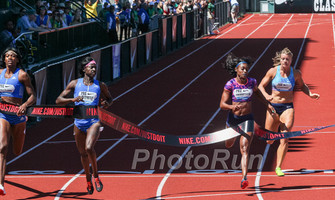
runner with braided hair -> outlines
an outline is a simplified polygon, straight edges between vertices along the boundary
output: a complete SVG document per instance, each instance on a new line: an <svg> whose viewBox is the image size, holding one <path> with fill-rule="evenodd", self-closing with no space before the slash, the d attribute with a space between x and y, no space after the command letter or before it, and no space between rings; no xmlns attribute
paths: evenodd
<svg viewBox="0 0 335 200"><path fill-rule="evenodd" d="M254 127L254 118L252 113L251 98L254 92L267 107L270 112L275 112L274 108L270 105L268 103L262 93L258 90L257 86L257 82L255 78L248 77L248 72L252 63L251 58L247 57L236 57L231 52L228 56L225 62L224 68L234 77L226 83L222 96L220 104L220 108L223 110L230 110L227 119L226 123L227 127L236 126L242 123L241 129L247 134L240 137L240 151L242 155L241 161L242 175L241 187L242 189L246 188L249 184L247 178L248 167L249 157L249 151L251 143L253 137ZM236 137L225 142L226 147L228 148L232 147L235 142ZM232 103L229 102L231 98Z"/></svg>

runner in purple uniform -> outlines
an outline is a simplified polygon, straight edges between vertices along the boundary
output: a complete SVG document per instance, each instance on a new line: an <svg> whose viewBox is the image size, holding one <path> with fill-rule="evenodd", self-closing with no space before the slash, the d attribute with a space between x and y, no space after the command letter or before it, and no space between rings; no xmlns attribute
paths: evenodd
<svg viewBox="0 0 335 200"><path fill-rule="evenodd" d="M241 188L243 189L248 186L247 174L248 170L249 154L250 145L253 137L254 127L254 120L251 107L251 98L254 93L259 97L261 101L265 104L270 112L275 112L274 108L269 104L257 87L257 83L256 79L248 77L248 73L251 63L251 59L248 57L237 57L232 54L229 54L225 62L225 69L227 69L234 78L228 81L225 85L220 104L220 108L223 110L230 110L227 119L227 127L236 126L240 124L243 131L247 134L240 137L240 151L242 155L241 161L242 175ZM235 142L236 138L225 141L226 148L232 147ZM229 103L231 98L232 103Z"/></svg>

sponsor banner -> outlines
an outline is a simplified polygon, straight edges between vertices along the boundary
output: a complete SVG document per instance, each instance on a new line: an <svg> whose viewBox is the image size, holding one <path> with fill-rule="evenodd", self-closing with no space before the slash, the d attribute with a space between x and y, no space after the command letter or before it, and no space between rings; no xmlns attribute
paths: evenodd
<svg viewBox="0 0 335 200"><path fill-rule="evenodd" d="M40 106L29 106L24 114L31 117L55 118L78 118L82 119L93 118L98 118L97 107L95 106L65 106L49 105L51 106L46 105L42 105ZM19 110L19 106L4 102L0 102L0 112L11 115L16 115L17 111Z"/></svg>
<svg viewBox="0 0 335 200"><path fill-rule="evenodd" d="M239 124L239 126L228 128L211 133L199 135L174 135L161 133L145 129L99 107L93 106L60 106L53 105L49 106L29 106L26 111L25 115L33 117L56 118L79 118L83 119L90 118L99 118L101 122L120 132L136 137L149 142L172 146L199 146L217 143L231 139L241 135L249 137L246 133L241 130L244 124ZM275 140L299 136L303 135L330 127L335 127L335 125L324 126L298 131L282 133L272 132L262 128L259 125L255 124L254 134L263 140ZM18 112L19 106L0 101L0 112L7 114L14 115ZM250 121L244 122L247 123Z"/></svg>
<svg viewBox="0 0 335 200"><path fill-rule="evenodd" d="M167 44L167 19L165 18L163 19L162 20L162 54L164 55L166 54Z"/></svg>
<svg viewBox="0 0 335 200"><path fill-rule="evenodd" d="M183 14L182 15L182 38L186 38L187 37L186 32L186 13L185 13Z"/></svg>
<svg viewBox="0 0 335 200"><path fill-rule="evenodd" d="M177 16L173 16L172 19L172 42L176 42L177 38Z"/></svg>
<svg viewBox="0 0 335 200"><path fill-rule="evenodd" d="M146 34L146 63L150 63L152 59L151 60L152 56L152 32L150 32Z"/></svg>
<svg viewBox="0 0 335 200"><path fill-rule="evenodd" d="M121 75L120 62L121 64L120 59L120 52L121 44L117 44L112 46L113 63L113 79L119 78Z"/></svg>
<svg viewBox="0 0 335 200"><path fill-rule="evenodd" d="M74 59L63 63L62 65L63 81L63 89L67 88L66 87L70 82L72 80L75 78L75 68L76 60Z"/></svg>
<svg viewBox="0 0 335 200"><path fill-rule="evenodd" d="M278 13L334 13L335 11L335 0L275 0L275 12Z"/></svg>
<svg viewBox="0 0 335 200"><path fill-rule="evenodd" d="M97 51L96 51L90 54L90 55L96 62L96 74L94 78L98 80L100 80L100 76L101 66L100 68L101 62L101 50Z"/></svg>
<svg viewBox="0 0 335 200"><path fill-rule="evenodd" d="M260 139L265 140L276 140L294 137L300 136L317 131L328 128L333 127L335 127L335 125L321 126L304 130L299 131L287 132L280 132L282 133L274 132L270 131L263 128L256 124L255 125L255 133Z"/></svg>
<svg viewBox="0 0 335 200"><path fill-rule="evenodd" d="M46 104L46 100L47 86L47 72L46 68L43 69L38 71L34 73L35 80L36 98L36 103L37 105Z"/></svg>
<svg viewBox="0 0 335 200"><path fill-rule="evenodd" d="M197 135L174 135L159 133L155 131L147 130L128 121L118 116L103 109L98 108L98 113L100 121L114 129L123 133L128 134L149 142L172 146L199 146L212 144L217 143L231 139L238 136L242 135L249 136L244 132L240 129L241 123L238 127L233 127L207 134ZM325 126L310 129L299 131L283 133L272 132L264 129L255 123L255 134L259 137L264 140L274 140L298 136L302 135L323 129L335 126L335 125Z"/></svg>
<svg viewBox="0 0 335 200"><path fill-rule="evenodd" d="M136 68L137 64L137 38L132 38L134 39L130 40L130 52L131 50L130 54L131 62L130 60L131 71L132 71Z"/></svg>

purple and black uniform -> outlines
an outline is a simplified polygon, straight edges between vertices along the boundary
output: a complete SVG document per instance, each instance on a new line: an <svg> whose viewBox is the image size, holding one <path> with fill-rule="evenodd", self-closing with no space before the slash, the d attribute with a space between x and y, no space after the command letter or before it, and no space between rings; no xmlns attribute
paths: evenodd
<svg viewBox="0 0 335 200"><path fill-rule="evenodd" d="M230 92L231 92L233 102L246 102L251 101L251 99L253 92L257 86L257 82L256 79L248 77L247 79L247 83L245 84L241 84L237 82L236 78L234 78L228 81L225 86L224 89ZM251 120L253 122L247 124L245 127L244 131L248 132L252 132L254 128L254 118L252 114L249 114L241 116L234 115L232 112L229 112L226 124L227 123L228 126L236 126L239 124L243 123L243 122Z"/></svg>

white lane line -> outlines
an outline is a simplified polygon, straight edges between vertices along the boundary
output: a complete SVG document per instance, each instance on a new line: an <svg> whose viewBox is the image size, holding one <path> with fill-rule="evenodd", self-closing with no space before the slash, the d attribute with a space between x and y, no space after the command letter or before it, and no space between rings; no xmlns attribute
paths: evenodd
<svg viewBox="0 0 335 200"><path fill-rule="evenodd" d="M196 195L181 196L169 197L164 197L164 199L185 199L189 198L193 199L197 198L221 196L242 195L250 194L254 194L254 192L252 191L245 191L247 192L242 192L224 193L207 194L200 195L202 194ZM282 192L286 192L303 191L307 191L326 190L331 190L335 189L335 187L319 187L315 188L311 188L293 189L287 189L271 190L267 190L262 193Z"/></svg>
<svg viewBox="0 0 335 200"><path fill-rule="evenodd" d="M168 172L164 177L160 183L157 189L156 194L156 199L161 199L162 191L163 188L167 180L172 173L176 167L186 154L189 150L192 147L187 147L183 154L181 156L178 160ZM214 119L219 112L220 110L220 108L217 109L217 110L211 118L206 124L203 128L198 134L198 135L202 134L203 130L205 130L210 122ZM274 16L272 14L270 18L269 18L264 22L256 29L253 32L243 39L244 40L247 38L261 27ZM261 58L258 58L254 63L250 69L249 71L252 69L259 60ZM280 31L281 32L285 26L286 26L293 16L292 14L291 16L287 22ZM272 41L261 55L260 57L264 55L264 53L273 42ZM279 34L276 35L276 36L277 37ZM274 37L273 41L275 39Z"/></svg>
<svg viewBox="0 0 335 200"><path fill-rule="evenodd" d="M195 81L211 68L213 67L215 63L216 63L229 53L231 51L238 46L241 42L245 40L246 38L242 40L237 44L228 52L215 61L215 62L208 67L201 73L191 81L183 88L180 90L168 100L161 106L157 109L141 122L137 125L140 126L149 119L166 105ZM79 172L70 180L59 190L55 198L55 200L58 200L67 187L77 178L78 178L80 174L84 172L84 170L82 170ZM119 143L125 139L125 138L129 135L127 134L119 140L109 148L100 155L98 159L97 157L97 161L101 158L117 145ZM273 15L268 19L269 20Z"/></svg>
<svg viewBox="0 0 335 200"><path fill-rule="evenodd" d="M233 27L227 31L221 34L214 39L209 41L203 45L199 47L193 51L182 58L174 62L158 72L152 75L146 79L134 86L118 96L114 98L115 101L131 91L135 89L146 82L153 78L167 69L186 58L190 56L209 44L213 42L220 37L223 36L241 25L242 23L235 26ZM58 132L47 139L28 150L7 163L8 164L9 164L17 160L31 151L35 149L43 144L69 128L72 127L72 123L60 131ZM250 17L243 21L243 22L247 21L253 17L255 15L251 15Z"/></svg>
<svg viewBox="0 0 335 200"><path fill-rule="evenodd" d="M119 171L121 172L114 175L101 173L100 177L109 178L156 178L163 177L166 175L160 174L142 174L141 172L137 172ZM241 177L241 175L240 174L236 175L220 174L216 175L207 175L181 174L171 174L171 177L178 178L197 178L195 179L204 178L206 179L211 178L230 178ZM43 178L71 178L74 176L72 175L37 175L39 176L33 175L7 175L6 178L11 179L29 179L34 178L38 179ZM317 177L335 177L334 170L324 170L326 169L322 170L324 174L297 174L291 173L286 176L286 178L301 178L305 179L306 177L310 178ZM277 175L271 174L265 175L267 174L261 176L264 177L277 177ZM248 173L248 177L257 177L257 175L249 174ZM87 178L83 175L78 178ZM99 173L101 172L100 170Z"/></svg>
<svg viewBox="0 0 335 200"><path fill-rule="evenodd" d="M35 149L43 144L47 142L62 132L69 128L73 126L71 123L70 125L69 125L56 133L48 138L46 139L42 142L29 149L18 156L17 156L13 159L7 162L7 166L8 165L12 163L22 157Z"/></svg>
<svg viewBox="0 0 335 200"><path fill-rule="evenodd" d="M67 187L76 179L84 172L84 169L83 169L80 171L65 184L58 192L55 198L55 200L59 200L60 197ZM124 135L120 140L115 143L110 147L102 154L97 158L97 161L99 161L108 151L112 149L116 146L124 139L128 136L126 135Z"/></svg>
<svg viewBox="0 0 335 200"><path fill-rule="evenodd" d="M259 187L260 181L261 176L263 167L258 170L256 179L255 180L255 188L257 196L259 200L263 200L262 193L264 192L261 192ZM306 30L303 41L300 48L294 67L296 69L298 63L303 47L304 46L307 35L310 28L313 17L313 14L312 14L310 19L309 24ZM268 144L267 143L263 157L262 164L264 159L264 164L267 157L270 145Z"/></svg>

